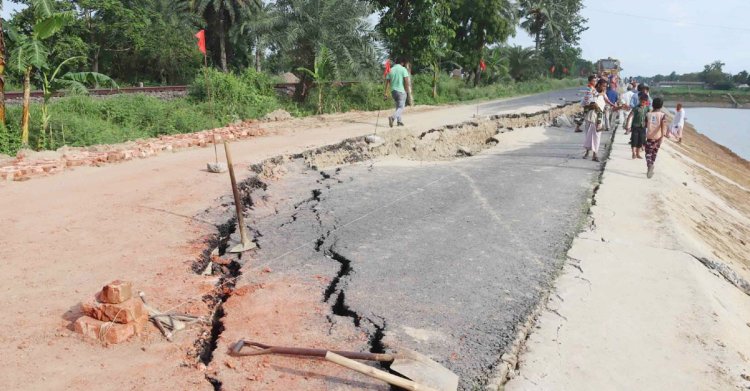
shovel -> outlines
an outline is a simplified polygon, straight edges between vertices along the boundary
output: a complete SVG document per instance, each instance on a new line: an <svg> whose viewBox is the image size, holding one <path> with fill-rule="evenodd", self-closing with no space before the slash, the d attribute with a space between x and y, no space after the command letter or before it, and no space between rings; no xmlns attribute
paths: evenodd
<svg viewBox="0 0 750 391"><path fill-rule="evenodd" d="M393 354L385 354L361 352L339 351L330 350L331 352L349 359L385 362L390 364L390 370L398 373L421 385L440 391L457 391L459 377L448 369L420 353L404 349ZM231 347L230 356L251 356L267 354L278 354L325 358L329 350L290 347L272 346L250 341L240 340ZM247 346L253 348L243 353L242 348Z"/></svg>
<svg viewBox="0 0 750 391"><path fill-rule="evenodd" d="M250 240L247 233L247 229L244 223L244 218L242 208L242 203L239 192L237 187L233 165L230 150L227 142L224 141L225 152L227 163L235 205L236 213L241 239L240 243L226 250L231 253L240 253L251 250L258 246Z"/></svg>

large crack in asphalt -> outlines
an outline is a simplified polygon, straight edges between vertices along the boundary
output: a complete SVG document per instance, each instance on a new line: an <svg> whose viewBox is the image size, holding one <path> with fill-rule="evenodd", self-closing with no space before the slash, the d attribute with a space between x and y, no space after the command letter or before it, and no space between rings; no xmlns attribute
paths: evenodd
<svg viewBox="0 0 750 391"><path fill-rule="evenodd" d="M339 264L339 269L323 292L323 302L329 304L333 315L351 319L352 323L356 328L361 329L363 319L369 323L373 331L367 331L369 351L375 353L385 353L385 347L382 342L385 332L386 322L381 318L381 325L369 318L364 317L347 305L346 300L346 290L348 279L353 273L352 265L353 261L345 256L336 248L338 241L335 237L331 239L337 228L335 222L315 242L315 251L322 254L327 258ZM322 201L322 189L313 189L311 197L295 205L294 210L300 209L303 205L314 214L316 220L321 229L325 228L317 205ZM330 174L323 170L319 171L321 178L316 182L323 185L325 181L332 180L337 184L344 183L337 177L342 168L337 168L334 173ZM334 325L334 320L330 314L327 318L330 325L329 332ZM325 184L327 190L332 188L333 184ZM324 246L329 241L333 243Z"/></svg>
<svg viewBox="0 0 750 391"><path fill-rule="evenodd" d="M326 171L325 167L361 162L381 156L396 155L402 158L421 160L444 160L470 156L501 142L494 136L514 129L551 123L553 118L571 109L563 105L555 109L530 114L495 116L486 121L472 121L430 130L418 135L413 135L394 132L386 134L385 144L371 149L364 137L350 139L336 145L324 147L289 156L278 156L251 166L252 176L239 184L244 212L248 212L256 206L258 200L265 200L268 185L262 178L283 178L283 167L291 161L304 161L307 167L318 172L319 178L315 182L322 186L311 190L308 197L294 204L292 214L279 228L295 224L303 210L312 213L322 234L314 242L314 250L339 265L338 270L322 293L322 301L330 306L332 315L351 319L353 326L366 333L370 352L383 353L387 349L383 342L387 328L387 320L377 315L363 316L358 309L351 308L346 302L348 281L355 272L352 259L346 256L338 246L338 239L335 234L339 228L336 222L325 223L320 211L320 204L325 198L324 191L330 191L338 184L345 183L338 176L341 171L340 166L332 173ZM223 303L228 299L242 274L241 270L244 263L241 255L226 254L227 245L232 235L236 235L236 219L232 216L217 226L218 234L210 242L210 250L218 249L218 257L226 260L220 264L214 263L209 251L194 264L193 270L204 274L208 272L220 276L215 290L203 298L213 313L210 329L203 332L195 344L197 356L202 364L209 365L224 327L222 319L224 315ZM217 390L222 389L222 382L217 378L206 374L206 380ZM257 244L263 233L253 228ZM328 321L332 327L336 320L329 314ZM228 207L231 203L225 202L223 206Z"/></svg>

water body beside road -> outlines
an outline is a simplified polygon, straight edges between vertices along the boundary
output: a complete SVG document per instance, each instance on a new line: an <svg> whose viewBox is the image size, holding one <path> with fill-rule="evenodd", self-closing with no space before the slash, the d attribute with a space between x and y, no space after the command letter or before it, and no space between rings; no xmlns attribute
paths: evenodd
<svg viewBox="0 0 750 391"><path fill-rule="evenodd" d="M691 124L701 133L707 136L716 142L730 149L738 155L746 160L750 160L750 110L738 109L712 108L691 108L686 110L687 114L687 121Z"/></svg>

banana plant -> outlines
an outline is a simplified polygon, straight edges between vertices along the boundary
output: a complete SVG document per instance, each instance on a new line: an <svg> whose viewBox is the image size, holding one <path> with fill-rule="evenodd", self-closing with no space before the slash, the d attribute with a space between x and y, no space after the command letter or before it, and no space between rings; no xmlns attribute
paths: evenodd
<svg viewBox="0 0 750 391"><path fill-rule="evenodd" d="M296 69L299 71L305 73L311 77L318 88L318 96L317 113L322 115L323 107L323 92L325 84L330 84L338 74L338 70L332 54L326 46L321 46L315 58L314 63L313 70L302 67Z"/></svg>
<svg viewBox="0 0 750 391"><path fill-rule="evenodd" d="M454 61L444 59L447 57L460 58L464 57L459 52L445 48L442 48L433 55L433 59L430 63L430 69L432 73L432 98L437 99L438 95L438 91L437 89L439 77L441 71L441 67L445 65L450 65L457 68L461 68L460 64Z"/></svg>
<svg viewBox="0 0 750 391"><path fill-rule="evenodd" d="M23 104L21 124L22 137L22 145L28 147L29 139L31 76L34 69L42 70L46 68L49 52L43 41L55 34L71 21L73 17L72 13L65 13L55 12L53 0L32 0L31 3L36 21L30 34L19 34L13 26L7 31L17 45L11 54L11 66L24 75L23 88ZM38 139L38 148L45 142L43 132Z"/></svg>
<svg viewBox="0 0 750 391"><path fill-rule="evenodd" d="M85 94L88 92L87 85L99 86L104 85L114 88L119 88L117 84L108 76L97 72L70 72L60 75L60 73L64 65L70 62L87 58L81 56L68 58L60 63L50 75L46 70L46 66L42 71L42 82L43 98L41 114L42 120L41 133L46 134L49 130L49 122L51 118L48 108L49 101L58 91L67 90L75 94Z"/></svg>

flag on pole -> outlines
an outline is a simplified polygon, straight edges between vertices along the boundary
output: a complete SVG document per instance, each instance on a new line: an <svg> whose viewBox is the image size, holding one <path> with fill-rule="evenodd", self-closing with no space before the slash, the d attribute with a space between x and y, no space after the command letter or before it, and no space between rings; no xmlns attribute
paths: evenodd
<svg viewBox="0 0 750 391"><path fill-rule="evenodd" d="M556 69L555 65L552 65L550 68L550 73L554 73Z"/></svg>
<svg viewBox="0 0 750 391"><path fill-rule="evenodd" d="M480 59L480 63L479 64L481 71L485 71L486 69L486 65L483 59Z"/></svg>
<svg viewBox="0 0 750 391"><path fill-rule="evenodd" d="M196 38L198 38L198 42L197 42L199 50L205 55L206 53L206 47L205 30L202 29L197 33L195 35Z"/></svg>
<svg viewBox="0 0 750 391"><path fill-rule="evenodd" d="M390 73L391 69L391 60L387 58L384 64L385 68L384 72L383 77L385 77Z"/></svg>

